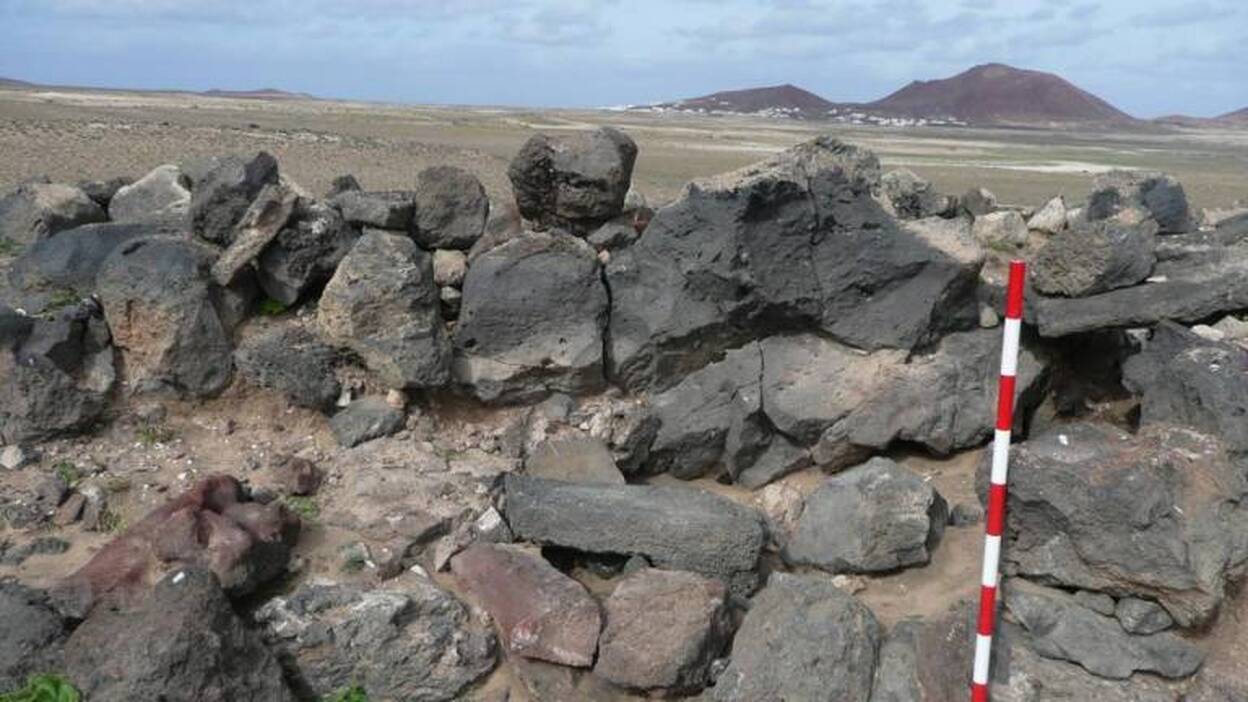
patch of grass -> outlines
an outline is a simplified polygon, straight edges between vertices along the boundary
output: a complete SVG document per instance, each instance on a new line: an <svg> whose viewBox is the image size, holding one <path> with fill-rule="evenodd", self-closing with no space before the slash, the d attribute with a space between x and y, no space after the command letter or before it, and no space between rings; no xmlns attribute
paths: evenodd
<svg viewBox="0 0 1248 702"><path fill-rule="evenodd" d="M258 304L257 310L260 315L267 316L277 316L286 312L288 308L284 304L277 300L267 297Z"/></svg>
<svg viewBox="0 0 1248 702"><path fill-rule="evenodd" d="M312 497L304 496L284 496L281 500L282 504L292 511L300 516L300 518L306 522L314 522L319 515L319 506Z"/></svg>
<svg viewBox="0 0 1248 702"><path fill-rule="evenodd" d="M58 289L53 292L48 300L47 307L50 309L60 308L76 304L84 297L71 289Z"/></svg>
<svg viewBox="0 0 1248 702"><path fill-rule="evenodd" d="M5 237L0 237L0 256L15 256L20 254L23 250L23 246L17 242Z"/></svg>
<svg viewBox="0 0 1248 702"><path fill-rule="evenodd" d="M159 443L168 443L174 438L175 434L172 430L163 425L145 424L135 429L135 437L138 442L144 446L152 446Z"/></svg>
<svg viewBox="0 0 1248 702"><path fill-rule="evenodd" d="M104 533L115 534L123 532L127 527L127 523L123 516L110 509L106 508L101 512L99 519L99 531Z"/></svg>
<svg viewBox="0 0 1248 702"><path fill-rule="evenodd" d="M338 691L322 702L369 702L367 695L363 688L359 686L354 686Z"/></svg>
<svg viewBox="0 0 1248 702"><path fill-rule="evenodd" d="M74 686L62 677L54 674L46 674L32 676L28 678L26 686L10 693L0 694L0 702L80 702L82 698L80 694ZM366 698L358 698L366 702ZM355 700L356 698L343 698Z"/></svg>
<svg viewBox="0 0 1248 702"><path fill-rule="evenodd" d="M66 460L62 460L55 463L52 468L54 472L66 486L71 487L76 486L83 476L82 473L73 462Z"/></svg>

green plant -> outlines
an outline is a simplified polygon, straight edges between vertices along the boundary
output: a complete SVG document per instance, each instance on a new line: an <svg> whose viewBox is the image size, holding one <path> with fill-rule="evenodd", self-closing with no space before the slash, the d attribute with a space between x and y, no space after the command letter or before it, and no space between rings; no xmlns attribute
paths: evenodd
<svg viewBox="0 0 1248 702"><path fill-rule="evenodd" d="M352 686L351 688L340 690L324 700L324 702L369 702L367 695L363 688L359 686Z"/></svg>
<svg viewBox="0 0 1248 702"><path fill-rule="evenodd" d="M138 442L145 446L152 446L159 443L166 443L172 440L175 435L173 431L164 425L145 424L135 429L135 437Z"/></svg>
<svg viewBox="0 0 1248 702"><path fill-rule="evenodd" d="M9 693L0 694L0 702L80 702L81 696L74 686L58 675L47 674L30 676L25 687ZM367 701L362 697L357 699ZM345 698L353 700L358 698Z"/></svg>
<svg viewBox="0 0 1248 702"><path fill-rule="evenodd" d="M4 256L13 255L15 256L20 254L23 248L21 244L6 237L0 237L0 255Z"/></svg>
<svg viewBox="0 0 1248 702"><path fill-rule="evenodd" d="M258 307L259 314L266 316L277 316L282 314L287 310L287 306L277 300L267 297L261 301Z"/></svg>
<svg viewBox="0 0 1248 702"><path fill-rule="evenodd" d="M314 522L319 515L319 506L311 497L305 496L285 496L280 500L286 507L300 516L305 521L310 522Z"/></svg>
<svg viewBox="0 0 1248 702"><path fill-rule="evenodd" d="M126 521L124 517L108 508L104 508L100 514L98 527L101 532L113 534L119 533L125 530L127 526Z"/></svg>
<svg viewBox="0 0 1248 702"><path fill-rule="evenodd" d="M47 307L50 309L60 308L78 303L83 297L75 291L71 289L56 289L50 296L48 300Z"/></svg>
<svg viewBox="0 0 1248 702"><path fill-rule="evenodd" d="M66 460L56 462L53 466L53 471L67 487L74 487L83 477L82 473L73 462Z"/></svg>

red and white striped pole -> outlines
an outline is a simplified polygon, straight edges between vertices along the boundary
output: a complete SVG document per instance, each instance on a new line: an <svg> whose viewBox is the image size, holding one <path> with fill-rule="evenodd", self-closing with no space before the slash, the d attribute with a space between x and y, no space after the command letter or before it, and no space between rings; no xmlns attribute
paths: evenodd
<svg viewBox="0 0 1248 702"><path fill-rule="evenodd" d="M981 591L972 681L971 702L989 702L989 674L992 641L995 625L995 608L1001 544L1005 521L1008 463L1015 391L1015 381L1020 335L1026 265L1023 261L1010 261L998 397L998 403L987 504L986 533L981 579Z"/></svg>

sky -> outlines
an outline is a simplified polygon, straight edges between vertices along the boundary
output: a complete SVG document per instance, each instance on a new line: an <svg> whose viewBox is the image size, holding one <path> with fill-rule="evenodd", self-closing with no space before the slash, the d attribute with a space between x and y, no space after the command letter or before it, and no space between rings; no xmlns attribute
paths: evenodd
<svg viewBox="0 0 1248 702"><path fill-rule="evenodd" d="M979 63L996 62L1057 73L1140 118L1179 113L1209 117L1248 106L1248 2L1233 0L527 0L0 0L0 76L53 84L198 90L272 87L330 97L412 103L585 107L651 103L736 88L792 82L835 101L868 101L882 97L912 80L947 77Z"/></svg>

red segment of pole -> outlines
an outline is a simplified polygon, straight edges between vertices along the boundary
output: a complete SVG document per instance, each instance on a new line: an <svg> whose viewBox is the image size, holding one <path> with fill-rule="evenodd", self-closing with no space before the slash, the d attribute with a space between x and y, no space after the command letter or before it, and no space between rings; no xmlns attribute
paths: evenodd
<svg viewBox="0 0 1248 702"><path fill-rule="evenodd" d="M1005 523L1009 447L1013 422L1013 411L1016 386L1015 379L1023 308L1026 265L1023 261L1012 261L1009 266L1009 279L1007 291L997 410L987 502L984 555L981 582L980 604L977 622L974 663L972 674L971 702L989 702L989 676L992 638L995 628L996 599L1000 552Z"/></svg>

